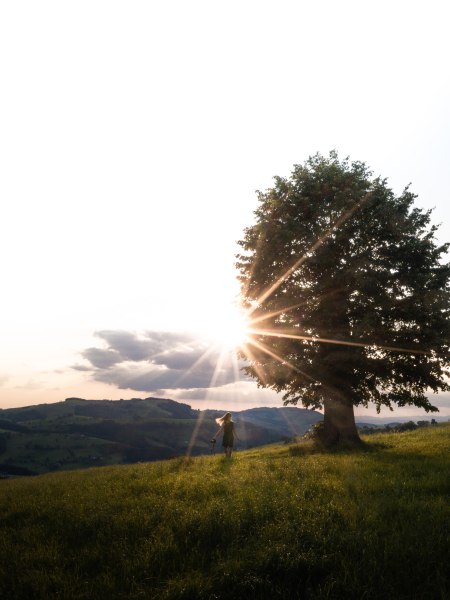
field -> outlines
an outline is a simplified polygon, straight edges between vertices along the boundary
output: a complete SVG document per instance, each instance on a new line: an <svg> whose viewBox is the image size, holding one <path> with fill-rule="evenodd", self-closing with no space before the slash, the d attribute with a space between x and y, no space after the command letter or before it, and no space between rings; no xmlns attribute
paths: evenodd
<svg viewBox="0 0 450 600"><path fill-rule="evenodd" d="M273 445L237 453L231 461L214 456L54 473L33 477L0 481L0 598L11 599L134 599L145 598L166 600L285 599L403 599L436 600L450 597L446 575L449 559L449 487L450 425L445 424L401 434L374 435L367 437L365 450L322 453L307 445Z"/></svg>

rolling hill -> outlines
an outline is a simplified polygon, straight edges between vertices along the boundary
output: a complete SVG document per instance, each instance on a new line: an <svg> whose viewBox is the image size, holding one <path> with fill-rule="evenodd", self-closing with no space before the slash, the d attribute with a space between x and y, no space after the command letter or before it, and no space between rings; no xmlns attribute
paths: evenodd
<svg viewBox="0 0 450 600"><path fill-rule="evenodd" d="M68 398L63 402L11 409L0 410L0 474L7 475L37 474L52 471L165 459L187 454L194 455L211 453L210 439L218 429L214 419L225 411L194 410L188 405L167 399L154 398L123 400L86 400L78 398ZM233 413L240 439L239 448L244 449L280 441L286 441L303 434L311 425L323 418L319 412L292 407L278 408L257 408Z"/></svg>

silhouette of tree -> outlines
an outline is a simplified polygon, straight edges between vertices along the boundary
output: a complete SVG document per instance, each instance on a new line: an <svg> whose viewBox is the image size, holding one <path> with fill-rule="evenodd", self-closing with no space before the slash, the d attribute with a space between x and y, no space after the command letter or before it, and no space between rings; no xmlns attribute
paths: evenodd
<svg viewBox="0 0 450 600"><path fill-rule="evenodd" d="M245 371L261 385L284 393L284 402L324 409L323 441L329 444L360 441L354 421L354 406L374 403L376 407L415 405L429 411L438 411L427 398L426 391L450 390L445 380L449 368L450 265L440 262L449 245L437 245L434 236L437 226L430 226L430 212L414 207L415 195L407 188L397 197L388 186L385 179L375 178L363 162L340 161L335 151L327 157L317 154L301 165L295 165L290 178L274 177L274 187L258 194L259 203L255 223L246 229L240 243L243 252L237 256L243 302L252 318L250 342L240 352L249 360Z"/></svg>

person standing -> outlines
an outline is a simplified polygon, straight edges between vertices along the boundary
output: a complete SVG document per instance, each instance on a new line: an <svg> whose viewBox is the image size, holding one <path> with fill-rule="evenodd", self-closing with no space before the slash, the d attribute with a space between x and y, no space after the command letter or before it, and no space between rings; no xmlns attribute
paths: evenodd
<svg viewBox="0 0 450 600"><path fill-rule="evenodd" d="M222 445L224 449L227 458L231 458L232 453L234 444L234 438L239 439L235 431L234 424L231 413L227 412L221 417L216 419L216 423L220 425L220 427L216 434L215 433L214 440L221 433L223 433Z"/></svg>

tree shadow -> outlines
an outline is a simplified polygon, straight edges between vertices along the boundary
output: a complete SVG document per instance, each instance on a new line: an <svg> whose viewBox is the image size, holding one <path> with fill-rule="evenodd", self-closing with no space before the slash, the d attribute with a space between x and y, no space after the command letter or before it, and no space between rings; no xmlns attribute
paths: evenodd
<svg viewBox="0 0 450 600"><path fill-rule="evenodd" d="M343 446L328 448L315 441L308 440L301 441L289 447L289 455L293 457L306 457L310 455L335 456L350 456L365 455L371 459L367 464L373 468L375 464L383 465L387 468L404 463L413 468L420 470L426 470L430 469L432 464L436 469L444 469L448 468L448 458L446 453L431 456L427 453L419 450L403 451L399 451L397 445L391 442L372 441L368 442L364 441L361 445L347 447Z"/></svg>
<svg viewBox="0 0 450 600"><path fill-rule="evenodd" d="M368 443L364 441L360 443L356 444L341 443L333 446L329 446L320 442L319 440L302 440L288 447L290 456L303 456L315 454L334 455L350 454L352 455L373 452L379 449L385 449L391 446L381 443ZM378 446L378 448L374 448L374 446Z"/></svg>

